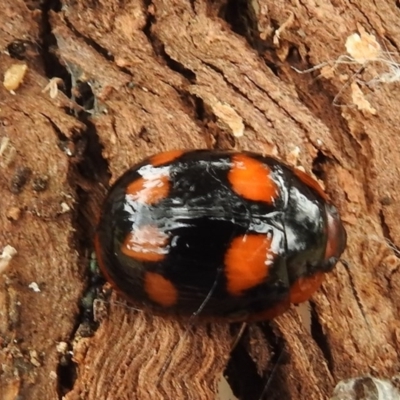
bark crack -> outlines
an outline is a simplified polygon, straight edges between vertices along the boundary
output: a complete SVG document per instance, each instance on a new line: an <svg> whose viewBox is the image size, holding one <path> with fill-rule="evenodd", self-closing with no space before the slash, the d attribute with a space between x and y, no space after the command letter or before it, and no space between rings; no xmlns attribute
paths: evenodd
<svg viewBox="0 0 400 400"><path fill-rule="evenodd" d="M92 248L93 216L91 201L88 191L91 183L108 181L107 163L102 156L102 148L94 125L90 120L90 115L84 108L74 112L74 117L82 123L85 129L78 134L77 132L70 138L66 136L51 117L42 112L40 113L51 125L57 136L59 148L70 157L72 156L69 177L71 187L75 189L75 202L77 206L74 224L76 228L72 245L79 254L79 265L84 266L89 264L88 252ZM42 38L42 56L47 77L51 79L55 76L62 78L65 83L63 90L67 97L74 99L75 94L79 97L76 104L81 102L84 107L87 102L93 95L90 88L80 87L74 87L74 78L70 71L60 62L56 55L57 41L52 32L51 12L61 12L62 6L61 1L48 0L42 4L43 25ZM57 370L57 388L59 400L66 394L73 389L77 375L76 367L69 352L65 352L60 358ZM94 329L88 329L88 307L84 307L91 292L92 279L88 275L86 294L79 305L80 313L75 316L74 328L70 331L68 341L69 346L78 333L83 331L90 332ZM76 35L82 39L106 59L112 62L113 58L108 52L99 45L78 32L67 20L66 25ZM65 110L66 114L71 114L71 110ZM82 324L87 327L82 329Z"/></svg>

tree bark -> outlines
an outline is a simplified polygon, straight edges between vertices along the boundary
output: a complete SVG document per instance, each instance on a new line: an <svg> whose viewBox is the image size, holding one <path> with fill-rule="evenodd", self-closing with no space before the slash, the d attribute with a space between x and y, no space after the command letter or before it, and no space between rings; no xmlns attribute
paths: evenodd
<svg viewBox="0 0 400 400"><path fill-rule="evenodd" d="M400 325L399 318L400 290L399 252L400 179L399 86L396 77L400 35L398 28L399 9L395 1L271 1L100 0L38 1L4 0L0 13L0 72L2 77L13 64L27 64L28 70L14 94L0 84L0 91L0 250L9 245L17 250L0 275L0 399L215 399L224 370L238 399L258 399L268 380L265 399L329 399L339 380L368 374L389 379L399 370ZM153 153L174 148L216 148L248 150L275 155L316 175L340 211L348 233L348 246L344 256L349 268L340 263L308 304L308 323L296 307L269 323L251 324L232 351L240 327L220 322L212 324L158 317L131 307L113 294L109 302L98 300L94 303L98 328L89 336L79 308L88 287L93 231L106 188L129 166ZM358 31L362 39L377 38L378 57L361 59L346 52L347 39Z"/></svg>

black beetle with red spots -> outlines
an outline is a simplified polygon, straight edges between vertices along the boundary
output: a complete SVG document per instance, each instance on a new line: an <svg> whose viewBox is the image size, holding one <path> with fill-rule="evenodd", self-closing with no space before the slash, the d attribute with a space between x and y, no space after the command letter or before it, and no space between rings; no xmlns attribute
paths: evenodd
<svg viewBox="0 0 400 400"><path fill-rule="evenodd" d="M113 286L135 304L161 312L183 315L190 315L201 310L198 316L222 318L231 321L243 321L269 319L285 311L291 304L305 301L319 288L325 274L332 270L346 246L346 234L338 213L316 181L304 172L292 168L276 159L249 152L238 152L205 150L183 151L179 150L159 154L149 158L128 170L118 179L109 192L104 204L95 239L96 253L101 270Z"/></svg>

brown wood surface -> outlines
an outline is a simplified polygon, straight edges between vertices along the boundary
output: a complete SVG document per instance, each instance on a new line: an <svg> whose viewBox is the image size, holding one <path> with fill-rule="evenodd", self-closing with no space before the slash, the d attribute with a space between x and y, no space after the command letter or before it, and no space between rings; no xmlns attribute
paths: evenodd
<svg viewBox="0 0 400 400"><path fill-rule="evenodd" d="M157 317L126 305L113 294L110 302L96 301L98 328L91 336L84 333L79 305L89 284L88 273L94 224L106 188L129 166L152 153L173 148L236 148L276 155L315 173L341 212L348 232L348 247L344 256L350 268L339 264L310 303L311 329L295 308L268 324L252 325L246 330L226 370L239 399L257 399L279 353L285 350L267 388L266 399L329 399L338 380L368 374L388 379L399 370L400 324L400 268L396 246L400 246L400 138L400 83L363 84L388 69L383 63L350 64L340 64L328 74L319 69L302 74L293 69L305 70L346 54L345 43L349 35L363 30L375 36L385 52L393 52L393 60L400 60L400 7L395 0L281 1L90 0L42 1L3 0L0 10L0 77L14 64L27 64L28 70L21 86L12 95L0 83L0 251L9 244L18 251L0 277L0 399L110 400L129 399L215 399L219 379L227 364L238 327L220 323L206 325ZM43 90L54 76L65 81L55 97ZM362 109L351 84L357 83L362 97L372 107ZM25 50L18 61L11 45L24 40ZM95 104L85 104L91 89Z"/></svg>

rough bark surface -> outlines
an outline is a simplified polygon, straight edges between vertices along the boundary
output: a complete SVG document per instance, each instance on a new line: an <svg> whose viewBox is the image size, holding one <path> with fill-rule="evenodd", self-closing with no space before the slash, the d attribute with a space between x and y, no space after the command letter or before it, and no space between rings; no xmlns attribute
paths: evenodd
<svg viewBox="0 0 400 400"><path fill-rule="evenodd" d="M18 251L0 276L0 399L214 399L225 367L236 396L246 400L259 398L275 359L280 358L265 394L265 399L329 399L335 384L342 379L367 374L390 379L400 368L400 275L398 251L400 244L400 184L399 83L387 81L373 86L361 84L386 71L384 63L339 64L329 72L319 69L301 75L291 67L304 70L344 55L347 36L363 29L375 36L385 51L394 52L393 59L400 58L399 5L394 1L273 1L97 0L41 1L3 0L0 12L0 76L16 63L29 66L21 86L12 94L0 84L0 250L9 244ZM128 306L114 295L109 302L95 302L98 328L91 336L84 334L79 306L88 284L92 231L105 189L129 166L148 155L170 148L244 148L277 156L316 174L343 216L348 233L348 247L345 256L350 268L339 264L310 302L311 328L294 308L272 322L250 326L229 358L238 328L224 323L200 324L157 317ZM54 76L65 81L56 93L43 90Z"/></svg>

